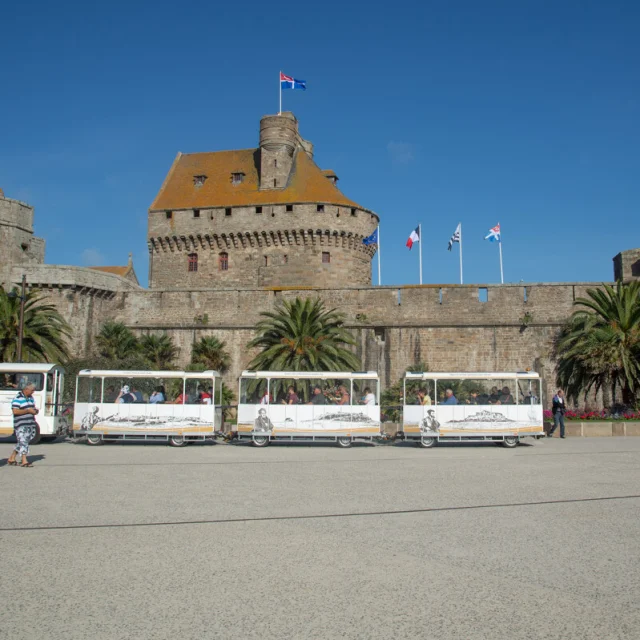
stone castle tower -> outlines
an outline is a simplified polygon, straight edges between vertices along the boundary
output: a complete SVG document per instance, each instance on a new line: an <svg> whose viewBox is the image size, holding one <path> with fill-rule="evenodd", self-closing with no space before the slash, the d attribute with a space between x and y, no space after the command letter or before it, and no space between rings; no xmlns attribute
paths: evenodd
<svg viewBox="0 0 640 640"><path fill-rule="evenodd" d="M322 171L313 161L313 145L299 136L298 122L292 113L279 114L261 118L259 144L257 149L187 154L178 154L148 213L149 287L153 289L249 289L259 287L296 287L345 288L371 285L371 262L377 246L364 246L361 241L374 231L380 221L376 214L345 197L337 187L338 176L331 170Z"/></svg>
<svg viewBox="0 0 640 640"><path fill-rule="evenodd" d="M32 265L44 263L45 245L45 240L35 236L33 228L34 220L34 208L23 202L5 197L1 188L0 191L0 283L10 284L12 265Z"/></svg>

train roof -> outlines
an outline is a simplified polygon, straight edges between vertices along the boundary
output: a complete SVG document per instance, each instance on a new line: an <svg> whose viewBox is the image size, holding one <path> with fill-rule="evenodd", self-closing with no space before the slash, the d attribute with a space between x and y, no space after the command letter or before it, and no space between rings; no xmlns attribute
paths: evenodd
<svg viewBox="0 0 640 640"><path fill-rule="evenodd" d="M490 379L540 379L538 372L518 371L520 372L406 372L405 379L471 379L475 380Z"/></svg>
<svg viewBox="0 0 640 640"><path fill-rule="evenodd" d="M62 367L58 365L50 363L0 363L0 372L21 373L47 373L55 370L64 371Z"/></svg>
<svg viewBox="0 0 640 640"><path fill-rule="evenodd" d="M86 369L79 372L77 377L100 377L113 378L117 377L130 378L159 378L163 379L172 378L183 378L190 379L216 377L220 376L219 372L212 370L198 372L188 371L150 371L107 370L94 370Z"/></svg>
<svg viewBox="0 0 640 640"><path fill-rule="evenodd" d="M302 379L342 379L346 378L369 379L378 379L378 374L374 371L348 372L303 372L281 371L252 371L246 370L241 373L241 378L263 378Z"/></svg>

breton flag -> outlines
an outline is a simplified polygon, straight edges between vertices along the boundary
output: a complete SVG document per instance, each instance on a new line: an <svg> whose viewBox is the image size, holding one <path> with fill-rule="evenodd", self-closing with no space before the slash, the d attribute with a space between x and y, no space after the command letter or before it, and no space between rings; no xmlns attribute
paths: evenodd
<svg viewBox="0 0 640 640"><path fill-rule="evenodd" d="M410 249L412 248L413 244L420 241L420 226L419 226L414 230L412 231L406 243L406 246Z"/></svg>
<svg viewBox="0 0 640 640"><path fill-rule="evenodd" d="M306 81L296 79L290 76L285 75L284 73L280 72L280 82L281 90L290 89L295 89L306 90Z"/></svg>
<svg viewBox="0 0 640 640"><path fill-rule="evenodd" d="M495 227L491 228L487 236L485 236L485 240L501 242L500 224L498 223Z"/></svg>
<svg viewBox="0 0 640 640"><path fill-rule="evenodd" d="M460 243L461 237L461 223L459 223L456 229L450 239L448 245L448 250L451 251L454 243Z"/></svg>
<svg viewBox="0 0 640 640"><path fill-rule="evenodd" d="M378 228L375 229L375 230L370 236L363 238L362 243L365 245L378 244Z"/></svg>

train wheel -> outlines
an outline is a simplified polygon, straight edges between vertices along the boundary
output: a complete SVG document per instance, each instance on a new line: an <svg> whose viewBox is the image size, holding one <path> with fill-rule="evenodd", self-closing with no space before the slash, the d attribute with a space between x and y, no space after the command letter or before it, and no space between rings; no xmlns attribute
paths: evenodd
<svg viewBox="0 0 640 640"><path fill-rule="evenodd" d="M423 436L418 442L419 446L423 448L432 448L436 443L436 439L435 437L431 437Z"/></svg>
<svg viewBox="0 0 640 640"><path fill-rule="evenodd" d="M36 432L34 437L30 440L29 444L31 445L35 445L39 443L40 443L41 439L40 429L39 425L36 424L35 431Z"/></svg>
<svg viewBox="0 0 640 640"><path fill-rule="evenodd" d="M170 436L169 438L169 442L170 446L177 447L183 447L187 445L188 443L184 436Z"/></svg>
<svg viewBox="0 0 640 640"><path fill-rule="evenodd" d="M93 446L99 446L104 444L104 440L102 438L100 434L87 434L86 439L87 437L87 444Z"/></svg>
<svg viewBox="0 0 640 640"><path fill-rule="evenodd" d="M266 447L269 443L269 437L267 436L257 436L253 435L252 442L255 447Z"/></svg>
<svg viewBox="0 0 640 640"><path fill-rule="evenodd" d="M519 442L519 438L516 436L509 436L504 438L503 442L503 446L507 448L513 448L517 446Z"/></svg>
<svg viewBox="0 0 640 640"><path fill-rule="evenodd" d="M351 437L346 436L344 437L338 437L337 439L337 443L338 447L344 448L348 448L352 446L352 441Z"/></svg>

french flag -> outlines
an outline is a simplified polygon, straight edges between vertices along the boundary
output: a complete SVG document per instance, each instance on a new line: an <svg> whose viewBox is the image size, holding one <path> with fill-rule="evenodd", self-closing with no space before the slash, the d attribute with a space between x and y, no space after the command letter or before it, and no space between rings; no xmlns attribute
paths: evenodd
<svg viewBox="0 0 640 640"><path fill-rule="evenodd" d="M306 81L296 79L281 72L280 73L280 78L281 90L290 89L295 89L306 90Z"/></svg>
<svg viewBox="0 0 640 640"><path fill-rule="evenodd" d="M420 229L418 226L416 229L412 231L406 243L406 246L410 249L412 248L413 244L420 241Z"/></svg>

